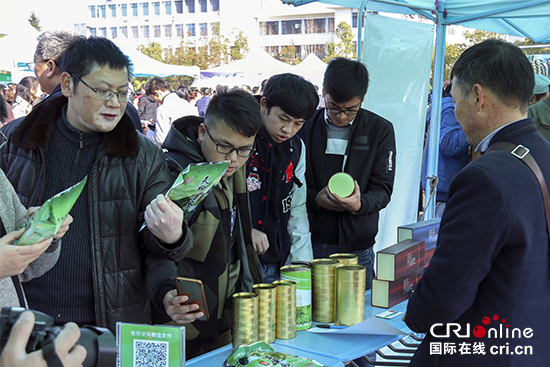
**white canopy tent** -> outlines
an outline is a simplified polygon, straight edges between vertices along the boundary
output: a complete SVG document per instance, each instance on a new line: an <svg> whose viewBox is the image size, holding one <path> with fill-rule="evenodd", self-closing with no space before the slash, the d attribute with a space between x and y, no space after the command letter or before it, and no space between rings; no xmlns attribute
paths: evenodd
<svg viewBox="0 0 550 367"><path fill-rule="evenodd" d="M201 71L199 79L193 84L197 86L214 86L218 84L233 86L246 84L251 86L260 84L262 80L266 79L273 75L288 72L293 72L293 66L277 60L259 48L253 48L246 57L242 59L229 64Z"/></svg>
<svg viewBox="0 0 550 367"><path fill-rule="evenodd" d="M27 76L34 76L34 72L27 67L26 63L33 61L37 41L35 40L40 33L27 22L19 26L16 31L5 29L6 36L0 38L0 48L1 52L0 63L0 70L11 72L11 81L18 82L23 78Z"/></svg>
<svg viewBox="0 0 550 367"><path fill-rule="evenodd" d="M141 52L125 38L118 37L114 41L117 45L130 59L133 65L133 71L134 77L150 77L155 76L163 78L170 76L186 76L197 77L200 70L198 66L190 66L166 64L156 60L146 55Z"/></svg>
<svg viewBox="0 0 550 367"><path fill-rule="evenodd" d="M308 80L313 84L319 87L319 89L322 89L322 84L325 70L327 65L313 53L310 53L307 57L298 64L294 66L292 72L303 77Z"/></svg>

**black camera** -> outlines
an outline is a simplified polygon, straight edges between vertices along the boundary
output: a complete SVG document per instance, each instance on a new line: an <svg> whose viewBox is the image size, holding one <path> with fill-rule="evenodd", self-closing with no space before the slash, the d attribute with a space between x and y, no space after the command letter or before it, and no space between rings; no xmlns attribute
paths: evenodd
<svg viewBox="0 0 550 367"><path fill-rule="evenodd" d="M83 365L85 367L92 367L99 366L112 367L116 366L117 352L116 344L114 336L109 330L103 328L92 326L85 326L80 329L81 335L77 343L83 346L87 350L87 355ZM26 348L27 353L42 349L44 344L50 340L54 340L63 328L58 326L54 326L54 322L53 318L43 313L31 310L35 316L35 324ZM17 307L2 307L0 315L0 353L2 352L9 338L11 329L25 309Z"/></svg>

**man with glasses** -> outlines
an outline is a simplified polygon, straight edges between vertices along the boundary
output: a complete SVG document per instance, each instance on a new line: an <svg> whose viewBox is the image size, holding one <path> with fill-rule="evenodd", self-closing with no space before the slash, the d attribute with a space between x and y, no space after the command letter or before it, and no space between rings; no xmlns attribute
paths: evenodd
<svg viewBox="0 0 550 367"><path fill-rule="evenodd" d="M273 75L265 85L260 103L260 109L262 117L262 126L256 138L256 149L247 167L247 185L250 196L254 245L262 264L264 282L270 283L280 278L280 267L291 262L310 262L313 257L306 205L307 189L305 182L306 161L305 148L302 141L296 134L302 127L307 119L311 118L315 112L319 99L314 85L299 76L289 73Z"/></svg>
<svg viewBox="0 0 550 367"><path fill-rule="evenodd" d="M0 165L26 207L39 205L57 193L88 177L85 188L71 211L74 221L64 240L64 247L56 266L45 275L23 284L29 307L52 316L58 326L72 320L80 325L86 324L107 327L114 332L118 321L146 323L151 321L150 299L170 314L185 297L175 297L170 292L174 279L166 276L167 267L155 268L154 264L162 258L182 259L192 246L192 239L184 221L181 209L162 195L171 185L173 180L161 150L141 134L137 133L131 120L124 112L127 103L134 95L128 88L131 71L129 59L108 39L78 37L67 47L62 63L61 86L62 96L52 97L39 105L25 118L13 122L2 128L9 140L1 150ZM148 227L138 233L140 227L145 220Z"/></svg>
<svg viewBox="0 0 550 367"><path fill-rule="evenodd" d="M38 43L35 52L33 62L27 63L28 68L35 73L40 85L42 91L48 95L45 99L62 95L60 82L60 78L63 71L61 68L64 52L71 42L78 38L85 38L84 36L76 35L60 30L42 32L37 38ZM127 103L125 111L132 120L136 129L141 132L143 131L137 110L131 103Z"/></svg>
<svg viewBox="0 0 550 367"><path fill-rule="evenodd" d="M308 120L300 133L307 147L307 164L306 177L308 189L308 208L314 255L315 258L324 258L333 253L342 252L358 254L358 262L367 268L366 285L370 290L373 273L374 256L373 247L378 229L379 211L389 203L394 181L395 153L395 139L393 126L389 121L367 110L361 108L367 89L369 80L367 68L360 62L335 57L328 65L324 76L323 89L326 107L317 111L312 119ZM328 187L329 178L337 172L345 172L351 175L355 181L354 192L349 196L344 198L332 193Z"/></svg>
<svg viewBox="0 0 550 367"><path fill-rule="evenodd" d="M192 163L229 161L229 167L219 183L198 206L188 222L189 227L193 233L193 249L178 265L178 275L201 280L204 285L210 320L192 322L203 313L197 311L198 307L184 306L179 307L180 314L171 319L180 323L186 322L187 358L191 358L231 342L232 312L232 296L235 292L252 291L252 284L261 282L261 270L258 257L252 246L250 211L248 193L246 187L246 163L254 149L254 139L259 128L261 119L258 103L252 95L241 90L217 94L212 98L206 110L205 117L188 116L175 120L163 144L170 169L176 174ZM153 320L157 322L164 322L170 320Z"/></svg>

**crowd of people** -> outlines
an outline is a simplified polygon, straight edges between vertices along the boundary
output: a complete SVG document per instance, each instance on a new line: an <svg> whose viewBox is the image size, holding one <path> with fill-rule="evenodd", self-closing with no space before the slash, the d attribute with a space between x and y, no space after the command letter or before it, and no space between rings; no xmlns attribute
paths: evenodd
<svg viewBox="0 0 550 367"><path fill-rule="evenodd" d="M240 88L201 89L200 96L184 86L172 91L163 79L154 77L143 84L138 99L130 86L132 69L130 61L113 42L105 38L77 36L64 32L44 32L40 37L32 65L39 87L30 80L15 88L25 113L9 122L8 103L0 100L1 117L5 123L0 132L0 299L3 306L20 306L46 313L65 328L56 341L57 356L66 366L81 365L86 352L72 346L78 337L78 325L95 325L115 331L117 322L186 325L187 360L231 342L233 293L251 291L254 284L279 280L281 267L343 252L357 254L359 264L365 266L367 289L374 274L374 247L380 211L389 204L393 190L397 152L393 123L362 107L369 83L369 73L363 63L338 57L329 62L324 76L322 105L315 86L298 75L288 73L271 76L256 95ZM535 310L550 306L545 288L550 268L544 210L536 179L527 179L527 168L502 152L487 154L466 167L469 146L485 153L493 140L506 140L531 147L535 159L550 153L550 144L539 135L526 111L534 89L534 77L527 59L520 61L519 48L493 39L467 49L453 68L453 79L444 92L444 115L455 119L445 125L457 135L450 139L461 153L460 164L446 183L445 203L437 250L409 304L405 320L412 330L428 332L432 323L462 321L473 323L492 312L504 315L517 325L541 332L534 320ZM23 233L17 229L42 202L85 178L89 177L85 187L59 232L50 239L24 248L10 245ZM182 209L164 195L178 174L190 164L227 161L230 165L218 184L185 221ZM10 335L11 347L2 354L0 366L18 367L41 357L24 349L32 314L24 314ZM177 291L173 280L178 276L202 280L210 319L203 321L204 312ZM339 197L327 187L332 174L347 171L354 179L354 191L347 197ZM420 366L430 364L425 342L412 362ZM504 82L487 79L488 70L500 72ZM550 166L542 159L542 172L550 174ZM521 204L527 201L535 205L529 210Z"/></svg>

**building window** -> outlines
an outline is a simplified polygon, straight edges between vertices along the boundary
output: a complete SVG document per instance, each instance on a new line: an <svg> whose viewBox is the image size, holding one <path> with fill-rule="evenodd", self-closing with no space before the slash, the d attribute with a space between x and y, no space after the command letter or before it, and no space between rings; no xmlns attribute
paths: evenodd
<svg viewBox="0 0 550 367"><path fill-rule="evenodd" d="M114 4L113 4L109 5L109 6L111 17L116 18L116 5Z"/></svg>
<svg viewBox="0 0 550 367"><path fill-rule="evenodd" d="M164 34L165 38L172 38L172 26L170 25L164 25Z"/></svg>
<svg viewBox="0 0 550 367"><path fill-rule="evenodd" d="M322 60L326 55L326 44L315 44L313 45L304 45L305 54L308 55L311 53L313 53Z"/></svg>
<svg viewBox="0 0 550 367"><path fill-rule="evenodd" d="M189 13L195 13L195 1L193 0L186 0L186 5L188 14Z"/></svg>
<svg viewBox="0 0 550 367"><path fill-rule="evenodd" d="M141 26L142 30L142 33L143 37L148 39L149 37L149 26Z"/></svg>
<svg viewBox="0 0 550 367"><path fill-rule="evenodd" d="M289 21L282 21L282 34L301 34L301 20L291 20Z"/></svg>
<svg viewBox="0 0 550 367"><path fill-rule="evenodd" d="M326 19L324 18L322 19L309 19L305 20L305 33L326 33Z"/></svg>
<svg viewBox="0 0 550 367"><path fill-rule="evenodd" d="M358 13L354 12L352 15L352 28L357 28L358 26Z"/></svg>
<svg viewBox="0 0 550 367"><path fill-rule="evenodd" d="M176 29L176 37L179 38L183 38L183 24L177 24L175 25Z"/></svg>
<svg viewBox="0 0 550 367"><path fill-rule="evenodd" d="M117 37L117 27L110 27L111 40L112 39L118 38Z"/></svg>
<svg viewBox="0 0 550 367"><path fill-rule="evenodd" d="M214 12L220 11L219 10L219 0L210 0L213 13Z"/></svg>
<svg viewBox="0 0 550 367"><path fill-rule="evenodd" d="M188 24L186 25L187 29L187 35L190 36L195 36L195 24Z"/></svg>
<svg viewBox="0 0 550 367"><path fill-rule="evenodd" d="M208 33L207 28L207 23L199 23L200 35L201 36L207 36Z"/></svg>
<svg viewBox="0 0 550 367"><path fill-rule="evenodd" d="M202 13L206 13L207 11L207 0L199 0L200 10Z"/></svg>
<svg viewBox="0 0 550 367"><path fill-rule="evenodd" d="M97 37L97 32L96 28L90 28L90 35L95 37L96 35Z"/></svg>
<svg viewBox="0 0 550 367"><path fill-rule="evenodd" d="M171 5L171 1L164 1L163 4L164 4L165 12L166 15L170 15L172 14Z"/></svg>
<svg viewBox="0 0 550 367"><path fill-rule="evenodd" d="M89 9L91 14L91 18L96 18L96 7L92 5L93 6L89 6Z"/></svg>
<svg viewBox="0 0 550 367"><path fill-rule="evenodd" d="M279 22L277 21L273 21L271 22L260 22L260 35L278 35L279 33Z"/></svg>
<svg viewBox="0 0 550 367"><path fill-rule="evenodd" d="M132 3L130 4L132 15L132 16L137 17L138 15L138 4L136 3Z"/></svg>
<svg viewBox="0 0 550 367"><path fill-rule="evenodd" d="M133 26L131 27L132 33L132 37L136 39L139 38L138 26Z"/></svg>
<svg viewBox="0 0 550 367"><path fill-rule="evenodd" d="M160 25L154 25L153 28L153 36L156 38L160 38L161 36L161 29Z"/></svg>
<svg viewBox="0 0 550 367"><path fill-rule="evenodd" d="M99 28L100 37L107 37L107 31L106 27L103 27Z"/></svg>
<svg viewBox="0 0 550 367"><path fill-rule="evenodd" d="M123 26L119 27L119 30L122 35L127 38L128 38L128 31L127 26Z"/></svg>
<svg viewBox="0 0 550 367"><path fill-rule="evenodd" d="M104 5L100 5L98 11L102 12L101 13L101 18L106 18L106 6Z"/></svg>
<svg viewBox="0 0 550 367"><path fill-rule="evenodd" d="M175 1L176 13L179 14L183 14L183 1Z"/></svg>
<svg viewBox="0 0 550 367"><path fill-rule="evenodd" d="M159 16L160 14L160 2L154 2L152 3L153 11L153 15L155 15Z"/></svg>
<svg viewBox="0 0 550 367"><path fill-rule="evenodd" d="M216 36L220 35L220 23L218 22L213 22L215 23L210 23L211 29L211 35Z"/></svg>
<svg viewBox="0 0 550 367"><path fill-rule="evenodd" d="M267 53L272 56L276 56L279 52L279 47L277 46L267 46L265 47L264 48L266 53Z"/></svg>
<svg viewBox="0 0 550 367"><path fill-rule="evenodd" d="M120 4L120 8L122 17L127 17L127 4Z"/></svg>
<svg viewBox="0 0 550 367"><path fill-rule="evenodd" d="M149 16L149 3L141 3L142 8L142 12L143 16Z"/></svg>
<svg viewBox="0 0 550 367"><path fill-rule="evenodd" d="M334 33L335 31L334 22L334 18L328 18L328 33Z"/></svg>

